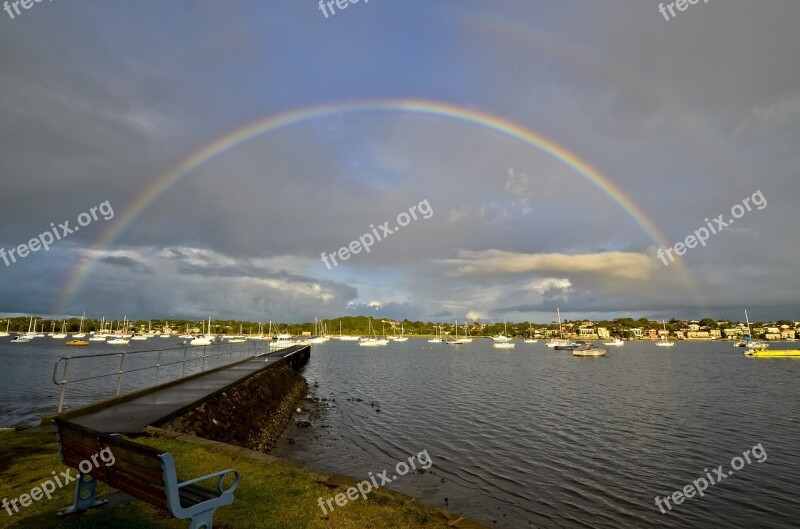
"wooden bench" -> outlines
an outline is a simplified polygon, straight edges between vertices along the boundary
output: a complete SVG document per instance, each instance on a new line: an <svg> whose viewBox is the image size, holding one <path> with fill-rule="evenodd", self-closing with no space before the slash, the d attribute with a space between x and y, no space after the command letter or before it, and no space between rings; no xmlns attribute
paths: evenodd
<svg viewBox="0 0 800 529"><path fill-rule="evenodd" d="M213 515L216 508L230 504L234 501L233 494L239 483L240 477L237 471L230 469L187 481L178 481L173 456L169 453L126 440L117 435L101 433L56 417L55 421L62 463L79 471L73 505L58 514L62 515L83 510L103 504L107 501L95 499L96 484L98 480L136 498L168 511L178 519L189 519L189 529L212 529ZM216 478L216 490L207 489L196 484ZM223 482L228 475L233 475L233 482L229 488L223 489ZM114 457L98 458L104 449ZM105 459L112 460L113 464L107 465ZM92 464L89 471L87 461ZM79 468L83 461L83 469ZM85 475L82 470L88 470Z"/></svg>

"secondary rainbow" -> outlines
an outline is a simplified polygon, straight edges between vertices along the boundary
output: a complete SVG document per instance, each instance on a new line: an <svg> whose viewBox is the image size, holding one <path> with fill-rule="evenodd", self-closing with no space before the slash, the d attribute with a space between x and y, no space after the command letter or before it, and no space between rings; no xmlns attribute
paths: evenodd
<svg viewBox="0 0 800 529"><path fill-rule="evenodd" d="M523 142L560 161L582 176L611 199L660 247L670 247L666 238L640 208L611 181L579 156L534 131L506 119L483 112L448 103L408 99L392 99L332 104L297 109L262 119L219 138L195 152L158 180L131 203L98 239L93 248L103 250L110 245L160 196L193 170L212 159L256 137L308 121L350 112L389 112L408 113L442 117L472 124L497 132ZM70 278L55 309L57 313L64 312L81 287L95 260L87 259L78 265L74 274Z"/></svg>

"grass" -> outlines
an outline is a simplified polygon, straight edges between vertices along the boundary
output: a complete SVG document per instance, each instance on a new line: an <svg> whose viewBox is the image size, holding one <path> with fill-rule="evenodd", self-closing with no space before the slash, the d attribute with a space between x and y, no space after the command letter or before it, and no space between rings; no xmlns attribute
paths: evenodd
<svg viewBox="0 0 800 529"><path fill-rule="evenodd" d="M329 485L317 482L312 474L277 461L264 461L243 455L234 455L212 448L181 441L157 438L141 438L136 441L173 453L180 475L187 479L233 467L240 472L242 480L235 494L234 504L217 509L214 519L214 529L282 529L323 528L352 529L373 528L446 529L450 527L443 517L416 504L407 498L389 491L373 491L367 498L351 501L325 517L316 502L319 497L328 498L345 491L346 487L333 488ZM60 461L54 435L49 433L0 431L0 498L16 498L51 477L53 471L59 472L67 470ZM93 510L60 526L66 529L136 529L165 528L186 529L189 521L173 519L169 514L139 500L112 508ZM10 517L6 510L0 510L0 528L39 529L41 524L31 517L44 516L38 520L55 518L55 511L71 504L75 483L55 491L51 500L43 498ZM101 483L98 488L99 497L115 491Z"/></svg>

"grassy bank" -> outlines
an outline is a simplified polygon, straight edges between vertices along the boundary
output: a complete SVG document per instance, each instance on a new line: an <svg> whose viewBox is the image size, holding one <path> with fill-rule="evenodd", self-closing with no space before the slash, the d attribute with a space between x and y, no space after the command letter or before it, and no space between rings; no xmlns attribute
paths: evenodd
<svg viewBox="0 0 800 529"><path fill-rule="evenodd" d="M215 448L182 441L158 438L141 438L136 441L170 452L175 456L181 477L190 478L233 467L241 473L242 480L232 505L216 510L215 529L260 529L268 527L277 529L326 528L349 529L374 528L445 529L451 526L443 516L400 495L381 490L370 493L368 499L352 501L325 517L316 502L319 497L327 498L346 490L346 486L335 488L319 481L309 473L276 460L269 460L244 452L233 454ZM20 432L0 432L0 498L16 498L51 477L53 471L60 472L66 470L58 456L58 447L53 434L26 431ZM143 502L135 501L109 509L98 509L58 526L68 529L127 529L166 528L185 529L189 522L177 520ZM72 503L74 483L56 491L51 500L43 498L10 517L5 510L0 511L0 528L37 529L56 526L44 524L54 518L57 510ZM100 484L99 496L114 490Z"/></svg>

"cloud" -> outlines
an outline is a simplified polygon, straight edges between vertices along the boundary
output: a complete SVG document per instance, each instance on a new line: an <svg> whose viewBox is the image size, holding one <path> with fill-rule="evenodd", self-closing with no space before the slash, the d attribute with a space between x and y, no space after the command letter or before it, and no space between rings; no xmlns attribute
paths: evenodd
<svg viewBox="0 0 800 529"><path fill-rule="evenodd" d="M792 100L784 100L762 107L752 108L744 120L735 127L731 134L735 138L739 138L746 135L762 136L783 127L794 124L800 124L800 101Z"/></svg>
<svg viewBox="0 0 800 529"><path fill-rule="evenodd" d="M523 274L528 273L593 275L599 278L603 277L637 281L643 281L651 277L656 268L652 258L642 253L620 252L607 252L592 254L572 255L555 253L539 254L529 254L517 253L500 250L487 250L485 251L461 251L457 259L443 259L438 262L454 268L453 275L461 277L487 275Z"/></svg>

